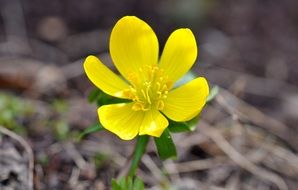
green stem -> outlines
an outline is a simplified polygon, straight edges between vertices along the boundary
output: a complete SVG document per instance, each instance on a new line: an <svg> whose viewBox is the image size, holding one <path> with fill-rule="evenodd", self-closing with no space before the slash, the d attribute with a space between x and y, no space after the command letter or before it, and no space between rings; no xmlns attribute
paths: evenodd
<svg viewBox="0 0 298 190"><path fill-rule="evenodd" d="M147 145L149 141L149 136L147 135L141 135L143 136L138 136L137 143L136 143L134 152L130 168L128 172L128 176L132 177L134 176L139 165L140 161L142 157L145 152Z"/></svg>

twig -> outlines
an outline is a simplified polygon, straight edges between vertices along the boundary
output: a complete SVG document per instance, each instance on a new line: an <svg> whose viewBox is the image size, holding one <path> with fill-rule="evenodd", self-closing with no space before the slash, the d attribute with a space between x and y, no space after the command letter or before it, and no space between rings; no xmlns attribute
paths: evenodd
<svg viewBox="0 0 298 190"><path fill-rule="evenodd" d="M267 155L270 154L270 156L266 156L258 161L262 161L265 165L274 170L285 175L296 178L298 173L298 156L293 153L280 145L276 144L275 142L271 142L267 140L262 140L258 137L258 133L249 128L248 129L250 141L249 142L252 146L259 147L263 152L267 152ZM273 160L271 164L269 160ZM280 159L282 159L282 162L279 162Z"/></svg>
<svg viewBox="0 0 298 190"><path fill-rule="evenodd" d="M219 166L220 165L227 162L227 159L224 157L216 157L218 158L213 158L201 160L187 161L189 162L179 163L169 163L165 165L166 168L168 173L172 174L179 173L189 172L201 170L204 170Z"/></svg>
<svg viewBox="0 0 298 190"><path fill-rule="evenodd" d="M227 183L225 189L228 190L236 190L240 189L240 182L239 177L240 179L240 173L238 172L232 176Z"/></svg>
<svg viewBox="0 0 298 190"><path fill-rule="evenodd" d="M0 132L14 139L23 147L26 152L28 156L28 167L29 171L28 178L28 188L29 190L33 190L33 176L34 162L34 158L32 150L29 144L20 136L5 128L1 126L0 127Z"/></svg>
<svg viewBox="0 0 298 190"><path fill-rule="evenodd" d="M246 93L253 94L261 96L270 97L275 97L273 98L280 97L284 102L288 96L285 95L289 94L291 95L296 93L298 91L298 87L285 82L280 80L271 79L262 77L257 77L247 73L227 69L220 67L215 68L211 68L204 71L204 75L211 81L212 81L216 84L220 84L227 87L231 84L238 79L245 81L245 88L240 89Z"/></svg>
<svg viewBox="0 0 298 190"><path fill-rule="evenodd" d="M162 180L166 179L162 174L161 176L162 172L157 166L152 159L148 155L144 154L142 160L142 161L144 164L150 171L153 175L157 181L164 181Z"/></svg>
<svg viewBox="0 0 298 190"><path fill-rule="evenodd" d="M123 176L127 176L134 177L137 170L139 166L141 159L145 153L149 140L149 136L145 135L143 136L138 136L138 138L135 145L134 150L127 160L125 165L120 171L117 177L117 179L118 179Z"/></svg>
<svg viewBox="0 0 298 190"><path fill-rule="evenodd" d="M288 127L284 124L273 118L268 116L262 112L255 108L249 105L243 101L239 99L227 91L221 88L220 92L215 99L217 103L218 103L222 106L232 115L236 115L241 119L239 120L252 122L260 127L264 128L290 145L293 149L297 150L298 145L298 141L297 134L294 133L296 132L291 132Z"/></svg>
<svg viewBox="0 0 298 190"><path fill-rule="evenodd" d="M129 173L130 165L130 161L131 161L133 157L134 151L133 151L130 156L126 159L125 163L120 170L116 178L118 180L122 177L126 175L127 175L128 171Z"/></svg>
<svg viewBox="0 0 298 190"><path fill-rule="evenodd" d="M63 144L63 146L69 156L73 159L75 163L78 167L78 168L82 170L86 169L87 166L88 168L88 162L86 162L79 152L78 152L74 146L71 142L67 142Z"/></svg>
<svg viewBox="0 0 298 190"><path fill-rule="evenodd" d="M100 153L104 152L104 154L108 156L113 158L113 162L118 166L121 166L126 165L126 158L122 156L119 152L115 151L110 143L104 142L96 142L89 140L84 140L81 144L81 149L89 154Z"/></svg>
<svg viewBox="0 0 298 190"><path fill-rule="evenodd" d="M179 176L179 171L177 170L176 163L174 163L174 161L170 159L169 159L165 161L164 162L164 167L166 172L170 174L169 177L170 181L177 182L181 181L180 174Z"/></svg>
<svg viewBox="0 0 298 190"><path fill-rule="evenodd" d="M72 188L77 187L75 186L79 183L78 181L80 174L80 169L76 168L73 168L72 171L71 175L68 182L71 188L72 186Z"/></svg>
<svg viewBox="0 0 298 190"><path fill-rule="evenodd" d="M204 121L200 121L200 131L207 136L211 138L222 151L227 155L237 164L244 169L257 176L261 178L269 181L277 185L278 188L282 190L288 190L288 186L282 178L275 174L257 166L251 162L234 149L230 143L215 129L214 129L205 122Z"/></svg>

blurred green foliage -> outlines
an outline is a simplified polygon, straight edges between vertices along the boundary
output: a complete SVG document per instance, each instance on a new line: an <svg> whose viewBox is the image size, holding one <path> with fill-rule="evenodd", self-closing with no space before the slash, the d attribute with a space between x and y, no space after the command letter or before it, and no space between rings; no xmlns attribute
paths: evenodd
<svg viewBox="0 0 298 190"><path fill-rule="evenodd" d="M66 114L68 110L69 106L65 100L60 99L56 99L51 102L51 107L53 111L53 117L54 118L50 119L48 124L53 127L55 138L58 140L64 140L72 136L71 134L75 131L70 131L70 127L66 119Z"/></svg>
<svg viewBox="0 0 298 190"><path fill-rule="evenodd" d="M100 90L101 89L95 88L97 89L94 89L89 93L88 100L91 103L95 102L98 105L96 106L100 106L108 104L120 103L129 102L130 100L123 99L117 98L114 97L107 94Z"/></svg>
<svg viewBox="0 0 298 190"><path fill-rule="evenodd" d="M69 106L65 100L57 99L53 100L50 104L46 105L45 109L49 110L49 114L44 115L37 117L35 117L38 111L35 104L30 101L17 96L11 93L0 92L0 125L14 131L19 134L27 135L29 127L46 127L50 127L57 140L63 140L75 136L74 133L78 133L75 131L70 131L70 128L66 118L66 116Z"/></svg>
<svg viewBox="0 0 298 190"><path fill-rule="evenodd" d="M0 125L1 125L7 128L15 131L19 133L26 133L26 130L22 124L22 123L26 122L26 118L32 114L33 113L33 109L30 103L23 100L11 94L1 92L0 95Z"/></svg>
<svg viewBox="0 0 298 190"><path fill-rule="evenodd" d="M123 177L118 180L112 179L112 190L144 190L144 184L142 180L138 177L133 178L131 177L126 177L128 178Z"/></svg>
<svg viewBox="0 0 298 190"><path fill-rule="evenodd" d="M107 155L103 153L99 153L99 152L95 154L93 158L94 163L96 167L96 168L100 168L106 163L111 161L113 159L111 158Z"/></svg>

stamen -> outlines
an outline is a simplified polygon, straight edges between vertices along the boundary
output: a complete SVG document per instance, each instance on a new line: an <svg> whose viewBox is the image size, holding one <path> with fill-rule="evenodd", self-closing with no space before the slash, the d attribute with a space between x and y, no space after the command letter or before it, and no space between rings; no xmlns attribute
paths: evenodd
<svg viewBox="0 0 298 190"><path fill-rule="evenodd" d="M151 104L151 100L149 94L150 86L151 85L147 86L146 93L147 100L149 104Z"/></svg>
<svg viewBox="0 0 298 190"><path fill-rule="evenodd" d="M139 69L139 74L132 73L128 78L131 83L131 87L124 91L125 95L129 98L135 102L131 109L138 111L143 110L141 111L146 111L150 109L155 109L160 110L164 109L165 104L164 103L168 93L171 82L168 81L168 77L163 75L163 70L158 68L158 66L147 65Z"/></svg>
<svg viewBox="0 0 298 190"><path fill-rule="evenodd" d="M164 107L164 101L160 100L158 100L157 104L157 108L158 110L162 110Z"/></svg>
<svg viewBox="0 0 298 190"><path fill-rule="evenodd" d="M147 97L145 92L142 88L141 90L141 94L142 93L144 99L148 98Z"/></svg>
<svg viewBox="0 0 298 190"><path fill-rule="evenodd" d="M132 107L133 110L138 111L142 109L142 105L139 103L134 103L134 105Z"/></svg>

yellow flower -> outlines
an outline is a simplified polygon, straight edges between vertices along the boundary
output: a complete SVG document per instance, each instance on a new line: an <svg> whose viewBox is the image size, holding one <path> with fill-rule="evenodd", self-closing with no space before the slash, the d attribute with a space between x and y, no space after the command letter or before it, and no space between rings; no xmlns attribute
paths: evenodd
<svg viewBox="0 0 298 190"><path fill-rule="evenodd" d="M114 133L124 140L128 140L132 139L137 135L148 135L159 137L168 125L168 121L166 117L178 122L186 121L195 117L201 110L206 103L206 99L209 93L209 88L206 79L202 77L197 78L177 88L173 89L173 84L179 79L191 68L195 61L198 53L195 37L190 29L179 29L174 31L170 36L167 41L160 59L159 58L159 47L158 40L154 32L148 24L136 17L132 16L125 16L117 22L112 31L110 38L110 53L114 64L124 79L121 78L105 66L99 59L94 56L88 56L84 63L84 69L89 79L99 88L107 94L119 98L132 100L132 102L106 105L101 106L98 110L99 119L104 128Z"/></svg>

